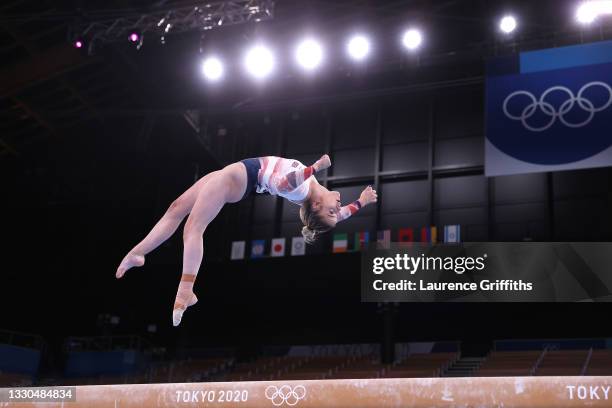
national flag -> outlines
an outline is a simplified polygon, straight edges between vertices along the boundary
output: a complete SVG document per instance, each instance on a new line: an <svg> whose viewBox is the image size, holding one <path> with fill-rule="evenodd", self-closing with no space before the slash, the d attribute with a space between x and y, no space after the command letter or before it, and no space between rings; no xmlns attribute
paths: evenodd
<svg viewBox="0 0 612 408"><path fill-rule="evenodd" d="M293 237L292 239L291 254L293 256L305 255L305 241L303 237Z"/></svg>
<svg viewBox="0 0 612 408"><path fill-rule="evenodd" d="M430 227L422 227L421 230L421 242L436 243L437 241L437 229L434 225Z"/></svg>
<svg viewBox="0 0 612 408"><path fill-rule="evenodd" d="M285 255L285 238L275 238L272 240L271 251L271 256L276 257L281 257Z"/></svg>
<svg viewBox="0 0 612 408"><path fill-rule="evenodd" d="M461 242L460 235L460 225L448 225L444 226L444 242L447 243L456 243Z"/></svg>
<svg viewBox="0 0 612 408"><path fill-rule="evenodd" d="M231 260L235 260L244 259L245 253L245 241L232 241L232 246L230 258Z"/></svg>
<svg viewBox="0 0 612 408"><path fill-rule="evenodd" d="M333 248L332 252L335 253L339 253L346 252L348 247L348 241L347 234L345 233L341 233L337 234L333 234Z"/></svg>
<svg viewBox="0 0 612 408"><path fill-rule="evenodd" d="M252 243L251 254L251 258L259 258L264 256L265 248L265 240L253 240Z"/></svg>
<svg viewBox="0 0 612 408"><path fill-rule="evenodd" d="M380 248L384 249L388 249L390 248L391 236L391 230L385 230L381 231L377 231L377 247Z"/></svg>
<svg viewBox="0 0 612 408"><path fill-rule="evenodd" d="M398 242L413 242L414 240L414 235L413 228L403 228L398 230Z"/></svg>
<svg viewBox="0 0 612 408"><path fill-rule="evenodd" d="M357 232L356 234L355 232L354 250L357 251L361 250L366 248L369 241L369 232Z"/></svg>

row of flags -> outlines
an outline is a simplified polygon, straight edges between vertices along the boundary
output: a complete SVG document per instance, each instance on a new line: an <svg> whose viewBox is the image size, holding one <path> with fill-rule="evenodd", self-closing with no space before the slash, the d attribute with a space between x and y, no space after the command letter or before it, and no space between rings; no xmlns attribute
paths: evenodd
<svg viewBox="0 0 612 408"><path fill-rule="evenodd" d="M271 243L269 255L273 257L280 257L285 256L286 248L286 238L274 238ZM265 253L266 240L253 240L251 243L251 247L250 258L261 258L267 255ZM303 237L292 237L290 253L291 256L298 256L305 255L305 242ZM246 241L233 241L230 259L235 260L244 259L246 250Z"/></svg>
<svg viewBox="0 0 612 408"><path fill-rule="evenodd" d="M428 227L422 227L419 231L412 228L402 228L398 230L395 242L415 242L434 243L438 242L438 233L436 225ZM348 252L349 248L349 237L347 233L338 233L333 235L332 253ZM460 242L460 225L446 225L444 228L444 234L442 238L444 243L456 243ZM366 247L369 242L369 232L356 232L354 237L352 250L358 251ZM392 241L392 230L383 230L377 232L376 242L378 243L380 248L389 248ZM420 234L419 239L416 239L417 234Z"/></svg>
<svg viewBox="0 0 612 408"><path fill-rule="evenodd" d="M428 227L422 227L419 231L412 228L402 228L397 231L396 240L393 242L417 242L434 243L438 242L438 233L436 225ZM333 235L332 253L340 253L349 251L349 234L345 233L338 233ZM443 231L442 243L456 243L461 242L460 229L460 225L445 225ZM274 238L271 242L269 256L276 257L280 257L285 256L286 250L286 238ZM267 256L266 251L266 240L253 240L251 243L250 254L250 258L261 258ZM354 234L353 246L351 250L358 251L365 248L370 241L369 232L362 231ZM305 255L305 251L306 245L303 237L291 237L291 247L289 253L292 256L298 256ZM233 241L232 245L230 260L236 260L244 259L246 254L246 241ZM383 230L377 232L376 241L381 248L389 248L392 241L392 230ZM416 241L415 236L421 238Z"/></svg>

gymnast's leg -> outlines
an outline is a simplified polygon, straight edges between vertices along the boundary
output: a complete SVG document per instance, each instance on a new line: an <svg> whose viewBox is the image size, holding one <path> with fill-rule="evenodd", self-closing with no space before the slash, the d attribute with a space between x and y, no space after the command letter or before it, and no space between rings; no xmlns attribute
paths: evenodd
<svg viewBox="0 0 612 408"><path fill-rule="evenodd" d="M171 237L187 214L190 212L196 200L199 190L212 178L221 171L214 171L201 178L195 183L170 205L166 212L144 239L131 250L128 253L123 259L116 272L116 277L121 278L127 270L133 267L143 266L145 259L145 255L152 251L169 238Z"/></svg>
<svg viewBox="0 0 612 408"><path fill-rule="evenodd" d="M184 243L183 266L181 280L178 288L173 310L173 325L178 327L185 309L197 302L197 298L193 292L193 286L203 258L203 234L209 224L217 215L227 202L234 202L239 195L234 186L231 172L226 168L218 175L209 180L200 190L194 205L184 227L183 238ZM247 173L243 168L231 165L230 168ZM241 187L240 194L244 193L244 186ZM244 166L238 162L238 166Z"/></svg>

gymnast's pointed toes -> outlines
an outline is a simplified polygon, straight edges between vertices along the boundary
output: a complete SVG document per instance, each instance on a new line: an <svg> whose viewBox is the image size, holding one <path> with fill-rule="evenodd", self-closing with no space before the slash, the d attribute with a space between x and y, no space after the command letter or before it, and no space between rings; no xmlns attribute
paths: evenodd
<svg viewBox="0 0 612 408"><path fill-rule="evenodd" d="M184 310L179 309L175 309L173 312L173 326L176 327L180 324Z"/></svg>
<svg viewBox="0 0 612 408"><path fill-rule="evenodd" d="M145 264L145 259L143 255L140 255L130 252L124 258L117 269L116 276L117 279L123 277L126 271L133 267L139 267Z"/></svg>

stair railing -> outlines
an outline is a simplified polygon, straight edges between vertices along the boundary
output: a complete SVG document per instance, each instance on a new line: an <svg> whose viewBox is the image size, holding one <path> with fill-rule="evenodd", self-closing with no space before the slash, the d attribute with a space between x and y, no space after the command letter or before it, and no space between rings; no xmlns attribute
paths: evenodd
<svg viewBox="0 0 612 408"><path fill-rule="evenodd" d="M548 350L548 347L546 346L534 364L530 371L530 375L532 376L535 375L536 372L544 358Z"/></svg>
<svg viewBox="0 0 612 408"><path fill-rule="evenodd" d="M591 347L588 353L582 368L581 370L581 374L579 375L583 376L586 375L587 370L591 360L593 352L593 347Z"/></svg>

